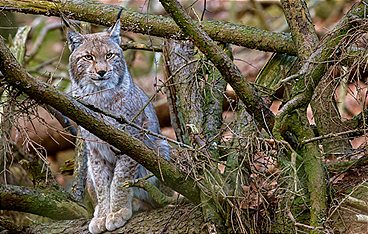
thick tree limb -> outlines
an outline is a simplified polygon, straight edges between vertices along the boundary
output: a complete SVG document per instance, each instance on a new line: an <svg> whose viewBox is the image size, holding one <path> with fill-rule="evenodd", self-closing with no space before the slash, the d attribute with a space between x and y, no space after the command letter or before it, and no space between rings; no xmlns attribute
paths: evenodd
<svg viewBox="0 0 368 234"><path fill-rule="evenodd" d="M339 80L327 75L325 75L321 82L317 85L314 93L316 93L310 103L318 131L319 135L325 135L331 133L336 133L346 131L346 128L343 123L334 99L334 95L335 89L338 84ZM318 43L318 37L314 28L314 26L307 7L305 1L295 1L292 3L287 0L282 0L281 2L290 27L293 39L297 46L299 59L303 61L307 60ZM351 151L351 145L348 139L343 137L338 137L333 140L322 140L323 150L325 154L342 154Z"/></svg>
<svg viewBox="0 0 368 234"><path fill-rule="evenodd" d="M187 42L179 43L178 41L168 40L165 45L164 56L166 65L165 70L170 76L165 79L171 83L169 90L169 95L171 103L175 103L173 110L173 123L178 126L177 132L183 132L182 137L184 141L198 147L198 153L194 153L192 166L198 180L202 181L206 188L214 188L213 184L218 184L220 180L221 176L217 168L217 162L213 162L208 158L219 159L218 149L211 150L210 144L215 140L215 135L218 134L222 121L221 115L222 111L222 96L226 86L226 82L222 78L217 69L211 64L207 64L208 60L204 57L202 53L196 53L195 48L192 42ZM217 219L216 224L221 223L221 216L218 211L213 202L218 196L218 190L213 189L214 192L201 193L202 209L205 221ZM209 171L212 176L205 176ZM216 194L214 199L209 194ZM207 157L198 156L202 154Z"/></svg>
<svg viewBox="0 0 368 234"><path fill-rule="evenodd" d="M293 40L297 47L297 52L299 59L304 60L308 58L319 41L308 9L305 1L301 0L294 1L286 0L280 0L289 26L290 27Z"/></svg>
<svg viewBox="0 0 368 234"><path fill-rule="evenodd" d="M288 131L290 131L300 140L314 136L313 132L310 128L307 120L305 114L299 114L300 118L296 118L298 109L304 113L307 106L311 101L312 97L316 92L316 88L325 74L336 50L343 39L353 33L365 19L366 15L365 0L354 6L350 12L346 14L336 27L334 31L327 35L306 61L299 73L298 79L295 84L292 91L292 98L284 106L276 118L274 133L281 129L285 130L286 126L280 126L283 121L288 124ZM317 226L323 223L326 211L326 190L323 166L321 160L321 154L317 145L309 143L300 147L299 152L303 158L304 166L308 179L308 189L310 194L311 208L310 206L311 218L310 222L312 226ZM299 28L293 37L300 42L297 43L301 48L303 43L307 43L308 47L312 48L310 35L303 36L304 32L308 33L307 27L311 27L311 21L292 26L297 28L301 25L305 26L304 30ZM304 49L299 52L304 59L312 52ZM285 12L290 12L290 9L286 9ZM287 3L283 5L289 6ZM300 121L305 124L300 124Z"/></svg>
<svg viewBox="0 0 368 234"><path fill-rule="evenodd" d="M97 136L101 139L108 142L125 154L130 156L139 163L143 165L160 179L168 186L183 195L188 199L195 203L199 203L199 190L195 182L191 178L181 171L177 169L174 165L164 159L147 147L140 141L123 131L116 129L112 126L101 121L96 113L88 109L80 103L60 92L51 86L34 78L27 74L23 67L19 65L5 44L2 38L0 40L0 70L4 76L3 80L12 86L18 89L37 101L47 104L51 106L70 118L78 124Z"/></svg>
<svg viewBox="0 0 368 234"><path fill-rule="evenodd" d="M327 205L326 194L326 183L322 161L322 156L317 145L314 141L301 148L300 153L303 158L305 173L307 177L307 183L310 199L310 225L316 227L322 225L325 219ZM281 1L286 18L290 28L293 39L298 49L298 56L301 61L307 60L312 53L318 42L318 39L307 5L304 0L299 0L293 1L283 0ZM298 117L299 123L295 126L291 125L292 131L295 134L298 139L302 139L306 137L314 137L314 132L308 125L307 118L302 118ZM297 113L293 111L292 115L306 115L305 112ZM298 131L303 125L306 126L304 131Z"/></svg>
<svg viewBox="0 0 368 234"><path fill-rule="evenodd" d="M352 207L357 209L362 212L366 214L368 213L368 203L366 201L359 199L356 198L352 196L347 196L346 201L345 199L345 204Z"/></svg>
<svg viewBox="0 0 368 234"><path fill-rule="evenodd" d="M43 190L33 189L12 185L4 185L0 184L0 210L9 210L25 212L39 215L57 220L63 220L83 218L88 218L89 215L86 209L74 202L68 194L61 191L48 189L49 190Z"/></svg>
<svg viewBox="0 0 368 234"><path fill-rule="evenodd" d="M269 125L272 128L274 121L274 116L254 89L246 80L243 76L240 71L232 61L220 47L209 36L203 29L202 27L189 17L182 6L175 0L160 0L160 1L165 9L173 18L186 35L188 35L201 52L214 64L221 74L224 79L230 84L245 105L248 112L252 114L258 123L259 126L263 126L267 130Z"/></svg>
<svg viewBox="0 0 368 234"><path fill-rule="evenodd" d="M92 0L85 0L82 2L78 0L57 1L49 0L0 0L0 6L1 10L17 11L18 12L50 16L59 16L63 14L70 18L102 25L110 26L115 22L117 13L119 9L115 6L108 5ZM210 37L218 41L224 42L259 50L292 54L296 54L296 48L293 43L289 34L271 32L251 27L217 21L208 21L206 22L201 22L201 24ZM176 39L186 39L187 37L180 30L171 18L149 14L144 14L124 9L121 19L122 28L125 30L161 37ZM200 22L192 22L197 26Z"/></svg>
<svg viewBox="0 0 368 234"><path fill-rule="evenodd" d="M191 234L200 233L206 233L202 230L205 225L201 213L198 208L197 208L192 205L187 204L183 205L166 207L136 214L126 223L126 225L112 232L115 233L127 233L131 234L152 233L171 233L180 234L193 233ZM75 220L54 221L49 223L34 224L27 228L27 233L44 234L89 234L88 229L88 225L89 221L85 219L79 219Z"/></svg>

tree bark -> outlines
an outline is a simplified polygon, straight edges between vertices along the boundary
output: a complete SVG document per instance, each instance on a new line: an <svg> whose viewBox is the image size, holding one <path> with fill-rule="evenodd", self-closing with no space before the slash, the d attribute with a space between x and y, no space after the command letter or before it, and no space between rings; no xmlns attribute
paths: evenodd
<svg viewBox="0 0 368 234"><path fill-rule="evenodd" d="M170 99L175 101L175 107L178 109L173 118L179 127L178 132L182 132L182 136L187 144L191 144L195 147L196 151L192 152L190 156L192 160L191 166L195 172L195 179L203 181L202 184L208 189L212 188L221 181L221 176L217 167L219 156L218 148L212 146L217 144L219 140L215 138L219 131L222 123L222 104L223 94L225 90L226 84L217 70L207 59L202 53L196 52L193 43L189 42L183 43L171 40L166 42L164 56L167 66L165 67L167 74L172 74L166 78L170 83L169 94ZM213 194L219 194L218 190L207 191L201 190L201 206L205 221L211 221L217 224L221 224L223 220L215 204L217 197L212 197ZM211 159L217 160L212 163Z"/></svg>
<svg viewBox="0 0 368 234"><path fill-rule="evenodd" d="M327 207L326 188L326 182L322 162L322 155L318 147L317 143L308 143L298 151L303 158L305 173L307 177L306 182L310 198L310 225L316 227L323 225ZM306 3L304 0L298 0L291 2L287 0L282 0L281 2L294 41L298 49L298 59L303 62L309 58L318 42L318 38ZM306 108L302 107L299 112L294 112L290 115L296 120L292 124L299 123L295 125L290 124L289 126L298 139L302 139L304 137L314 137L314 133L310 126L306 117Z"/></svg>
<svg viewBox="0 0 368 234"><path fill-rule="evenodd" d="M114 231L113 233L127 233L131 234L150 233L184 233L182 234L191 233L207 233L202 229L206 224L203 222L202 215L198 208L187 204L174 207L172 206L153 210L136 214L129 220L125 226ZM46 223L33 225L27 228L27 233L42 234L88 234L88 225L89 221L85 219L76 219L78 220L54 221L50 223Z"/></svg>
<svg viewBox="0 0 368 234"><path fill-rule="evenodd" d="M336 48L345 37L349 37L347 33L351 34L355 30L360 28L355 26L365 17L365 6L364 1L359 4L355 5L344 17L335 28L333 32L325 37L324 39L313 52L305 50L300 50L300 54L304 59L308 56L298 74L298 78L293 87L290 100L283 106L276 118L275 126L273 132L277 139L282 139L280 132L290 131L299 141L303 139L313 138L314 134L308 123L306 116L306 109L316 91L317 86L326 72L330 61L336 51ZM322 223L326 212L326 183L323 166L321 161L322 157L317 144L311 144L309 143L298 146L297 151L303 158L305 172L308 180L308 190L310 195L311 209L310 207L311 214L310 225L317 226ZM300 45L304 42L308 44L311 49L309 35L303 38L302 29L298 29L295 38L300 41ZM295 31L299 26L293 25Z"/></svg>
<svg viewBox="0 0 368 234"><path fill-rule="evenodd" d="M39 215L57 220L63 220L83 218L88 218L89 215L86 209L72 200L69 194L65 193L66 192L50 189L30 189L30 188L12 185L0 185L0 210L9 210L26 212Z"/></svg>

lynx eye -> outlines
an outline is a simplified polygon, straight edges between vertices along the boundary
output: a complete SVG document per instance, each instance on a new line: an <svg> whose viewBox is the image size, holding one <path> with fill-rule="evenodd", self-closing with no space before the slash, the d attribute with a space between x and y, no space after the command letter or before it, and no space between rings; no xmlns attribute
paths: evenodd
<svg viewBox="0 0 368 234"><path fill-rule="evenodd" d="M113 57L115 55L112 53L108 53L105 55L106 59L109 59Z"/></svg>
<svg viewBox="0 0 368 234"><path fill-rule="evenodd" d="M89 60L93 60L93 56L91 55L86 55L82 57L84 58L83 59L91 61Z"/></svg>

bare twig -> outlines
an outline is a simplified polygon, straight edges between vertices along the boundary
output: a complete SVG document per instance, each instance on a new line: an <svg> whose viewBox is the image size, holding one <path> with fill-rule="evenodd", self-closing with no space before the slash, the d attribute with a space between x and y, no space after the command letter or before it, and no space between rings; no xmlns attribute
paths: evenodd
<svg viewBox="0 0 368 234"><path fill-rule="evenodd" d="M350 130L342 132L336 133L332 133L316 137L315 137L301 141L301 144L306 144L314 141L318 141L324 139L332 138L340 136L355 134L353 135L356 136L356 134L363 133L367 132L368 129L352 129L354 130Z"/></svg>

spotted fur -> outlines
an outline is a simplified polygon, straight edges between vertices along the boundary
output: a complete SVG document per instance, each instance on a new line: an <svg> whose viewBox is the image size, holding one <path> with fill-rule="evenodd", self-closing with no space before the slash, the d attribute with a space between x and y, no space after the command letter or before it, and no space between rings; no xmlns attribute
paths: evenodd
<svg viewBox="0 0 368 234"><path fill-rule="evenodd" d="M70 75L72 82L73 96L86 102L115 116L123 116L130 121L138 113L144 108L144 111L136 118L135 123L155 133L160 133L158 119L151 103L145 109L144 105L148 102L148 98L144 92L134 84L127 67L120 44L120 19L115 25L106 32L83 35L77 32L71 31L67 35L69 47L72 52L69 59ZM145 168L126 155L121 155L111 146L83 128L81 128L81 135L86 142L88 152L88 171L97 195L97 204L94 212L94 216L89 225L89 232L94 233L100 233L106 230L112 231L124 225L131 217L134 212L153 204L149 196L145 191L135 188L120 188L123 181L144 177L148 172ZM166 141L147 135L134 128L120 124L114 119L100 115L103 120L120 128L124 128L133 136L141 140L149 147L159 152L169 159L169 146ZM150 182L156 184L157 179L153 177Z"/></svg>

